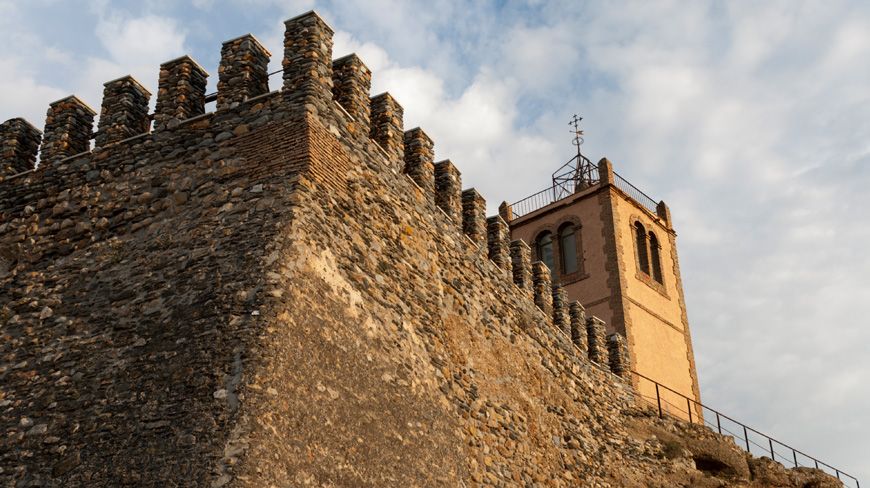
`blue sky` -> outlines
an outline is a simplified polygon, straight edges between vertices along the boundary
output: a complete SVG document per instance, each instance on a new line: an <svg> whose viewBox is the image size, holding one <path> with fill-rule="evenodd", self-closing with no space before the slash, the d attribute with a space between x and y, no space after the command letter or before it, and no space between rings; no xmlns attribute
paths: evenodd
<svg viewBox="0 0 870 488"><path fill-rule="evenodd" d="M574 112L585 116L586 153L594 160L606 155L624 177L670 206L676 224L684 282L704 402L859 476L869 483L870 417L870 330L865 309L870 302L870 191L870 3L857 1L678 2L664 1L463 2L459 0L334 2L253 0L139 1L134 2L35 0L0 4L0 120L23 115L40 128L48 103L74 92L98 109L103 82L131 73L154 92L159 63L189 53L215 75L221 42L251 31L273 51L273 67L280 66L282 20L315 7L336 29L335 57L356 51L373 70L373 92L390 90L405 107L406 127L420 125L435 139L437 158L450 158L462 169L464 182L481 190L493 209L502 200L515 201L548 185L550 173L573 154L567 122Z"/></svg>

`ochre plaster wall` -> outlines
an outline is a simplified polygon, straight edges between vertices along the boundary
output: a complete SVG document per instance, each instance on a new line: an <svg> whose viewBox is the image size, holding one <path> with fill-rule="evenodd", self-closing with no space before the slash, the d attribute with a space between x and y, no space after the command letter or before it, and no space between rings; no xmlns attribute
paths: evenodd
<svg viewBox="0 0 870 488"><path fill-rule="evenodd" d="M659 218L646 211L614 186L592 188L535 213L514 220L511 224L512 239L524 239L532 248L532 257L536 259L535 240L543 231L550 231L556 240L559 228L567 221L579 226L580 272L569 275L562 274L558 244L554 249L556 269L553 282L561 282L567 291L569 300L579 300L586 308L588 316L594 315L606 322L608 331L626 334L635 370L689 397L699 400L695 368L683 302L679 268L674 261L676 254L673 231ZM641 222L648 231L652 230L658 238L663 279L661 284L639 271L633 226L635 221ZM662 390L663 407L683 417L688 417L686 401L678 395ZM655 385L648 381L637 379L636 385L644 396L655 398Z"/></svg>
<svg viewBox="0 0 870 488"><path fill-rule="evenodd" d="M537 260L534 244L537 236L545 231L550 231L556 240L560 226L569 222L574 223L578 229L579 272L568 275L563 274L558 248L555 253L556 268L553 279L554 283L560 282L564 286L571 301L578 300L586 307L587 316L595 316L608 323L608 331L614 331L612 326L614 315L610 302L611 294L606 267L607 257L605 251L605 228L599 200L599 192L597 188L592 188L565 201L543 212L523 218L511 223L511 239L524 239L532 248L532 260Z"/></svg>
<svg viewBox="0 0 870 488"><path fill-rule="evenodd" d="M674 243L670 238L672 231L658 218L645 211L619 191L613 191L614 219L621 250L618 255L624 276L623 285L623 301L626 313L625 328L634 367L636 371L691 398L698 400L695 368L682 305L682 291L673 259ZM663 283L659 283L639 270L634 228L635 222L640 222L648 232L653 231L659 242ZM687 417L688 409L685 399L662 389L663 407ZM650 382L640 379L636 385L644 396L655 398L655 386Z"/></svg>

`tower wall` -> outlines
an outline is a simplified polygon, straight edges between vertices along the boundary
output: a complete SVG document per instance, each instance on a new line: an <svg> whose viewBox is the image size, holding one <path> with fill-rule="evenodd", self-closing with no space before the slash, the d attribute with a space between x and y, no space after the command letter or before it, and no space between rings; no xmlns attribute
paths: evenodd
<svg viewBox="0 0 870 488"><path fill-rule="evenodd" d="M616 332L625 335L634 370L689 397L700 401L697 377L676 254L675 234L669 224L669 210L659 216L646 209L612 184L604 177L605 183L593 186L511 222L511 238L525 240L532 248L532 260L537 260L536 240L543 232L550 232L554 241L554 283L561 283L570 301L580 300L589 315L598 317L607 323L607 333ZM634 222L640 222L648 233L651 229L658 239L663 283L659 283L650 275L645 277L639 269L633 230ZM565 274L558 242L560 229L569 222L577 228L578 272ZM664 408L678 416L688 419L688 408L684 399L675 394L663 392ZM642 394L655 398L655 385L650 382L633 376L632 381ZM601 174L612 174L609 161L603 160ZM694 411L692 415L697 418L699 412Z"/></svg>
<svg viewBox="0 0 870 488"><path fill-rule="evenodd" d="M608 324L614 324L614 318L621 314L612 298L618 295L618 284L612 283L609 266L615 265L615 260L608 258L609 254L606 248L612 245L612 239L608 239L610 216L603 210L601 193L598 187L593 187L546 209L511 221L511 239L522 239L531 246L532 260L538 260L535 247L536 238L544 232L550 232L555 238L558 234L559 228L567 222L579 227L578 254L579 271L568 276L561 272L562 264L560 256L556 252L555 261L556 269L554 281L561 283L568 295L569 301L580 300L590 316L597 316Z"/></svg>
<svg viewBox="0 0 870 488"><path fill-rule="evenodd" d="M678 267L674 260L676 255L675 234L669 226L618 190L612 188L611 197L615 207L614 215L619 263L623 278L622 302L624 306L624 329L619 331L625 335L632 354L633 365L638 372L689 397L700 401L696 372ZM637 246L634 228L635 222L640 222L646 231L648 246L650 231L657 237L662 275L661 284L654 278L652 270L647 276L639 267ZM688 417L686 401L673 393L662 392L663 407L682 417ZM650 382L642 380L635 383L641 394L655 397L655 386ZM692 413L697 419L697 412Z"/></svg>

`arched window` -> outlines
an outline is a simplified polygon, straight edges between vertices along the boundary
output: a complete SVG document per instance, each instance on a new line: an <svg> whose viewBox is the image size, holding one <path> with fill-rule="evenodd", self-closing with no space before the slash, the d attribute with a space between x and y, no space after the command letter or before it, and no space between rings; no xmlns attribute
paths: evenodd
<svg viewBox="0 0 870 488"><path fill-rule="evenodd" d="M536 246L537 258L548 266L552 273L555 269L552 234L549 232L543 232L538 237L536 241Z"/></svg>
<svg viewBox="0 0 870 488"><path fill-rule="evenodd" d="M660 260L660 247L657 238L651 230L649 233L649 239L651 262L653 278L659 283L663 283L661 263Z"/></svg>
<svg viewBox="0 0 870 488"><path fill-rule="evenodd" d="M648 275L650 274L650 269L647 249L646 232L644 226L639 222L635 222L634 226L635 228L635 233L637 253L638 264L640 271Z"/></svg>
<svg viewBox="0 0 870 488"><path fill-rule="evenodd" d="M562 268L562 273L567 274L578 272L577 240L576 237L577 235L575 226L569 223L560 228L559 237L560 257Z"/></svg>

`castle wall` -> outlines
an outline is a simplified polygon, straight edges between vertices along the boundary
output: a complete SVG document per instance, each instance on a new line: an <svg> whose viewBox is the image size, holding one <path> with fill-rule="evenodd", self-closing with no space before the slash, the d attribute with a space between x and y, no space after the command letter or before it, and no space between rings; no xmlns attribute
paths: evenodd
<svg viewBox="0 0 870 488"><path fill-rule="evenodd" d="M0 272L0 317L2 321L0 419L0 484L7 486L207 486L221 457L240 406L238 383L249 360L260 355L252 345L257 334L253 293L261 279L259 262L267 242L291 220L293 177L302 170L303 128L279 108L281 99L272 95L230 113L213 114L185 122L173 130L146 135L39 168L0 183L0 248L11 260Z"/></svg>
<svg viewBox="0 0 870 488"><path fill-rule="evenodd" d="M274 331L263 339L269 363L256 373L257 391L249 391L250 417L260 419L238 435L249 448L235 471L246 486L321 484L340 486L413 486L477 484L566 484L595 479L620 479L598 467L614 462L604 445L626 435L615 422L632 401L628 384L617 381L601 366L592 365L532 302L530 294L514 286L511 274L488 259L486 243L480 246L463 234L462 227L438 208L429 194L408 176L390 170L394 161L378 147L347 132L348 118L323 102L309 118L310 171L298 188L299 209L291 226L292 244L282 247L269 267L260 318ZM343 168L326 178L326 168Z"/></svg>

